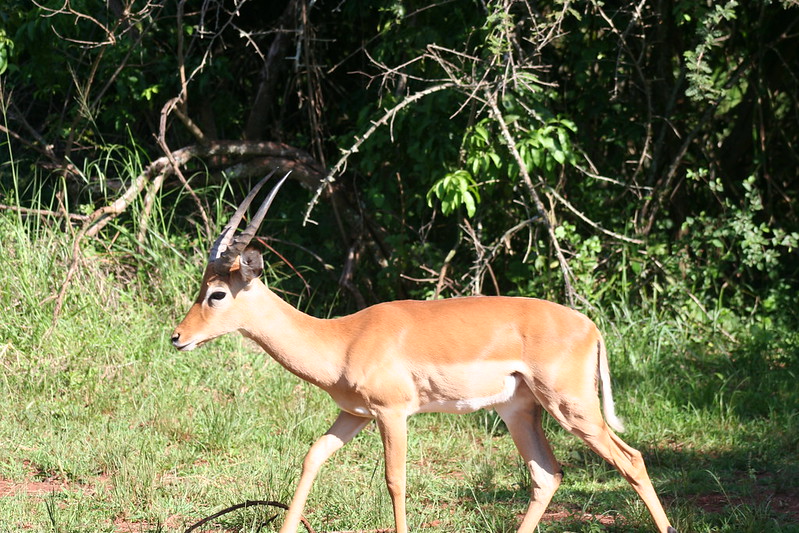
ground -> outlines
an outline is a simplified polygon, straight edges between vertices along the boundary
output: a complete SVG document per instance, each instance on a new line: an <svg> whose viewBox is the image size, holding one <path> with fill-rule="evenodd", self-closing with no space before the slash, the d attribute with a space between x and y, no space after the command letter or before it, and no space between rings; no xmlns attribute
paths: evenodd
<svg viewBox="0 0 799 533"><path fill-rule="evenodd" d="M732 507L743 505L757 505L769 503L772 510L786 517L794 517L799 524L799 493L771 494L764 492L747 499L739 498L729 498L723 494L714 493L685 496L706 513L718 514L726 512ZM0 479L0 499L24 493L33 498L45 498L48 494L73 491L81 491L85 494L94 492L97 486L103 484L110 486L113 482L111 478L102 476L98 477L91 483L77 484L54 478L44 479L35 479L36 473L31 471L27 479L20 481ZM546 522L564 521L597 522L605 526L611 526L624 521L624 517L616 515L594 515L555 504L544 516L542 520ZM131 521L121 516L114 519L114 528L117 533L140 533L158 527L154 524L149 524L138 521ZM163 525L168 530L181 530L198 518L191 518L174 515L169 517ZM328 533L387 533L392 529L374 529L370 530L337 531ZM426 527L437 527L437 522L426 524ZM210 531L224 531L204 529L206 533Z"/></svg>

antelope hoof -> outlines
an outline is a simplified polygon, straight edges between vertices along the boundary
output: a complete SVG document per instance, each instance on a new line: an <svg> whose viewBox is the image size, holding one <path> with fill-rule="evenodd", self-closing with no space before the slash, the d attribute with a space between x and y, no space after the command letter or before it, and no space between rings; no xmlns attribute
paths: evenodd
<svg viewBox="0 0 799 533"><path fill-rule="evenodd" d="M669 526L667 530L667 533L678 533L676 529L670 526Z"/></svg>

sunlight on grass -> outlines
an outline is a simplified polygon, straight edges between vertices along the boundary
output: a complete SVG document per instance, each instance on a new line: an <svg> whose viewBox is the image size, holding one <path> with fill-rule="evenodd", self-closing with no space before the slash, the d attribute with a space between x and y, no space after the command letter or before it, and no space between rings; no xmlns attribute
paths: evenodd
<svg viewBox="0 0 799 533"><path fill-rule="evenodd" d="M83 262L67 293L63 314L49 336L55 295L70 256L71 243L50 221L0 213L0 299L4 312L0 333L3 371L0 381L0 479L10 488L0 495L0 531L119 531L121 523L138 525L140 531L176 531L224 506L249 499L290 500L305 451L335 417L335 406L323 393L287 373L251 343L231 335L194 352L178 353L169 346L169 334L193 297L200 270L169 248L148 250L149 266L134 268L124 264L124 254L87 247ZM619 413L627 422L626 439L645 453L651 475L678 527L684 531L790 531L796 515L780 513L786 496L797 491L797 400L790 359L763 360L762 351L784 352L797 349L797 335L754 338L735 347L720 339L714 348L696 342L690 331L651 310L618 309L604 318ZM410 419L408 515L414 528L429 531L513 532L528 500L529 477L499 419L483 412L465 416L421 415ZM540 531L651 531L648 513L627 483L576 439L547 419L546 430L567 475ZM372 425L328 463L316 483L306 511L311 522L324 530L385 528L393 524L383 477L380 439ZM226 516L221 527L237 531L273 531L275 524L259 529L268 512L262 510Z"/></svg>

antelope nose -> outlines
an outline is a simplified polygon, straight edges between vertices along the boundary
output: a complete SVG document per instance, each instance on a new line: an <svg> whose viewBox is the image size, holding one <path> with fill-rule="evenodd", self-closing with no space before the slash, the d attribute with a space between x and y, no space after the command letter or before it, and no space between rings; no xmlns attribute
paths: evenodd
<svg viewBox="0 0 799 533"><path fill-rule="evenodd" d="M180 334L178 333L173 333L171 340L173 346L178 347L180 343Z"/></svg>

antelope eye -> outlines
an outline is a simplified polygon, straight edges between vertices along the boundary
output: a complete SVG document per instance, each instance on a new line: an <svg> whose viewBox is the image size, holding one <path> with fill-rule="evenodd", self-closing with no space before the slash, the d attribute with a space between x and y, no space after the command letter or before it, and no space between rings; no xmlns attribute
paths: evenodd
<svg viewBox="0 0 799 533"><path fill-rule="evenodd" d="M218 301L223 299L226 297L226 293L223 291L215 291L210 294L209 299L211 301Z"/></svg>

